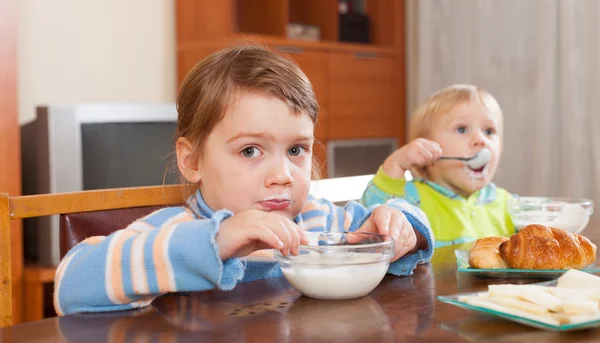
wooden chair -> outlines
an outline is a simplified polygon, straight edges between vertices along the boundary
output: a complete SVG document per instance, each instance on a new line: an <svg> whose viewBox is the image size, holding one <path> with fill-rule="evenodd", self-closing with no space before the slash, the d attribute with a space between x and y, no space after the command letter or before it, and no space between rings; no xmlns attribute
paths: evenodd
<svg viewBox="0 0 600 343"><path fill-rule="evenodd" d="M73 213L92 212L132 208L147 208L141 211L148 212L155 208L149 206L162 206L182 204L190 191L180 185L139 187L65 193L11 197L5 193L0 193L0 327L12 325L12 301L10 220L53 215L61 215ZM64 244L73 244L74 240L81 239L81 237L72 237L73 240ZM67 220L66 215L60 219ZM133 215L135 211L127 215Z"/></svg>
<svg viewBox="0 0 600 343"><path fill-rule="evenodd" d="M107 235L127 225L136 219L161 207L183 203L189 192L180 185L166 186L140 187L39 195L11 197L7 194L0 192L0 281L0 327L12 324L11 266L10 259L10 219L17 219L55 215L60 215L60 240L61 258L72 247L87 237L99 235ZM311 181L310 193L316 197L326 198L337 203L360 199L362 193L373 175L358 176L326 179ZM26 320L38 320L43 318L43 284L54 280L55 267L27 266L24 271L26 307Z"/></svg>

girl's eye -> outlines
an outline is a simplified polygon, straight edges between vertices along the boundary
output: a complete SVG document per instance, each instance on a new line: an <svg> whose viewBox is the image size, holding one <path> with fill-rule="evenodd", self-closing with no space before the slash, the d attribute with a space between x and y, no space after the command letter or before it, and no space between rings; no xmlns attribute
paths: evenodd
<svg viewBox="0 0 600 343"><path fill-rule="evenodd" d="M288 152L291 156L302 156L306 155L306 150L304 147L298 146L296 146L289 149Z"/></svg>
<svg viewBox="0 0 600 343"><path fill-rule="evenodd" d="M241 154L245 157L249 158L253 158L259 156L260 154L260 150L256 147L245 147L241 152Z"/></svg>
<svg viewBox="0 0 600 343"><path fill-rule="evenodd" d="M467 132L466 131L466 127L462 126L461 126L457 128L457 132L462 134L463 133Z"/></svg>
<svg viewBox="0 0 600 343"><path fill-rule="evenodd" d="M484 131L487 136L490 136L494 134L495 132L495 130L493 129L487 129Z"/></svg>

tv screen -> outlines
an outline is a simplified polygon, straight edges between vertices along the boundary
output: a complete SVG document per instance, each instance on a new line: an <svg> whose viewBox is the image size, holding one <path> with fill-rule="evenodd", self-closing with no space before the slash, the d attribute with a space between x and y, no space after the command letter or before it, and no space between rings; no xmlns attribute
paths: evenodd
<svg viewBox="0 0 600 343"><path fill-rule="evenodd" d="M73 192L111 188L149 186L178 183L179 177L172 152L174 135L176 128L177 112L175 104L120 103L116 104L85 104L37 106L35 120L22 125L21 135L22 145L23 194L36 194ZM58 216L49 216L24 221L25 257L35 263L46 265L57 265L60 260L60 222Z"/></svg>
<svg viewBox="0 0 600 343"><path fill-rule="evenodd" d="M128 123L81 123L81 132L83 179L83 188L87 190L126 187L158 185L165 183L177 183L178 176L174 169L173 139L176 127L175 122L132 122Z"/></svg>

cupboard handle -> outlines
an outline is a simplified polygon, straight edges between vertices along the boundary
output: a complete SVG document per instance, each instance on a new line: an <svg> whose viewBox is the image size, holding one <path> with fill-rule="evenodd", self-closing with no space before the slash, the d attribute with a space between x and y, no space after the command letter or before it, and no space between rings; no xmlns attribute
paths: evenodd
<svg viewBox="0 0 600 343"><path fill-rule="evenodd" d="M375 52L355 52L354 55L355 58L360 59L375 59L377 56Z"/></svg>
<svg viewBox="0 0 600 343"><path fill-rule="evenodd" d="M304 51L303 48L299 47L289 46L277 46L276 48L281 51L284 52L292 54L300 54Z"/></svg>

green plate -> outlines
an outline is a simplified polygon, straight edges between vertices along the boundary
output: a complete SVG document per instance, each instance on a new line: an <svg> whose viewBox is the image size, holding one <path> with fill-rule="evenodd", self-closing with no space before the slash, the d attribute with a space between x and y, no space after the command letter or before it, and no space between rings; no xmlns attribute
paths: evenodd
<svg viewBox="0 0 600 343"><path fill-rule="evenodd" d="M470 267L468 262L469 250L455 250L455 254L457 261L457 270L460 272L471 273L479 276L501 278L521 278L544 279L554 279L559 277L568 270L542 270L520 269L478 269ZM596 264L592 264L580 270L589 273L600 273L600 267Z"/></svg>
<svg viewBox="0 0 600 343"><path fill-rule="evenodd" d="M588 321L581 322L573 324L555 325L515 315L486 308L483 307L473 306L458 300L459 296L472 295L476 295L478 292L466 293L449 296L437 296L437 299L443 302L447 303L469 310L485 313L502 318L525 325L541 329L556 331L566 331L577 330L600 327L600 318Z"/></svg>

